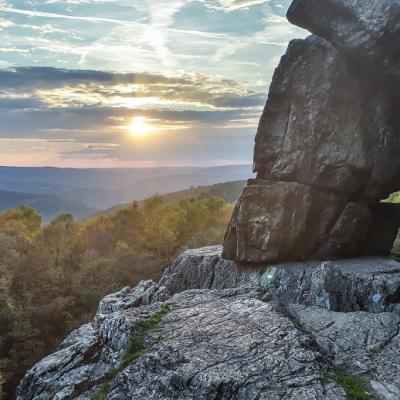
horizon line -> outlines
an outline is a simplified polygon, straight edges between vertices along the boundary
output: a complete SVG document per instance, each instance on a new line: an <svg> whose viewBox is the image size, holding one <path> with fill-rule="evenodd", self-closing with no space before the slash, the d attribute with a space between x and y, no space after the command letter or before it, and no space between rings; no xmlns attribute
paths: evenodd
<svg viewBox="0 0 400 400"><path fill-rule="evenodd" d="M16 168L45 169L66 169L87 170L91 169L96 170L94 169L110 170L114 170L145 169L156 169L160 168L167 169L190 168L215 168L219 167L240 166L248 166L248 165L252 166L251 162L246 163L237 163L221 164L199 165L193 165L171 166L153 166L131 167L63 167L47 165L41 166L24 166L4 165L0 165L0 168Z"/></svg>

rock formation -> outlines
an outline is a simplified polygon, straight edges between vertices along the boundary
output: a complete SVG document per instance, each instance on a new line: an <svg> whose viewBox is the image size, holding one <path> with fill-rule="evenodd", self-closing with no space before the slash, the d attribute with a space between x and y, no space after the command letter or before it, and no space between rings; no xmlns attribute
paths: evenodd
<svg viewBox="0 0 400 400"><path fill-rule="evenodd" d="M380 400L400 399L400 263L390 258L376 258L318 263L281 264L264 269L257 267L245 269L221 258L221 247L186 251L168 268L159 284L147 281L104 298L93 321L72 333L55 352L41 361L28 372L18 388L17 400L130 400L206 400L210 399L265 400L348 400L349 388L341 385L340 374L364 386L365 398Z"/></svg>
<svg viewBox="0 0 400 400"><path fill-rule="evenodd" d="M17 390L17 400L228 400L342 400L353 398L355 387L361 399L400 400L400 261L392 257L369 257L341 260L296 262L272 264L276 261L319 257L388 253L399 225L400 213L397 206L378 202L400 187L399 116L395 109L399 74L399 0L295 0L289 11L289 20L320 35L293 41L275 73L268 101L257 133L255 153L256 179L250 181L237 205L225 240L224 255L247 264L243 265L222 257L222 246L186 251L167 269L159 283L147 281L103 298L93 321L70 334L57 350L29 370Z"/></svg>
<svg viewBox="0 0 400 400"><path fill-rule="evenodd" d="M249 181L236 208L225 238L224 257L242 262L257 263L319 258L387 254L392 248L400 223L400 210L398 206L379 203L393 192L400 189L400 129L399 96L400 78L400 4L399 0L295 0L287 13L290 21L318 35L291 42L274 75L265 109L261 118L255 142L254 167L258 178Z"/></svg>
<svg viewBox="0 0 400 400"><path fill-rule="evenodd" d="M189 250L181 254L176 260L165 272L159 283L171 294L179 293L189 289L226 289L249 285L259 286L277 300L283 303L296 303L308 306L319 306L328 310L350 312L363 310L372 313L394 312L400 316L400 263L394 259L381 257L372 257L330 261L316 261L273 264L266 267L255 266L240 267L232 261L221 258L222 246L215 246L201 249Z"/></svg>

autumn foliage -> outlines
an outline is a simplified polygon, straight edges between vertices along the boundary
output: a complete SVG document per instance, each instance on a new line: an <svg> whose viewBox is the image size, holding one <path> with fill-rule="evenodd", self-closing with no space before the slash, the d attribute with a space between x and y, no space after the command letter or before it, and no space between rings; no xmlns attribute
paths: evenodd
<svg viewBox="0 0 400 400"><path fill-rule="evenodd" d="M173 204L165 202L163 197L155 196L139 204L135 203L110 215L106 214L84 221L75 221L71 215L61 215L44 227L40 216L32 209L24 207L0 213L0 380L7 397L11 398L17 384L25 371L41 358L54 350L67 333L90 319L96 310L98 302L103 296L128 285L134 285L142 279L158 279L166 265L184 249L222 243L223 236L233 206L216 197L185 199Z"/></svg>

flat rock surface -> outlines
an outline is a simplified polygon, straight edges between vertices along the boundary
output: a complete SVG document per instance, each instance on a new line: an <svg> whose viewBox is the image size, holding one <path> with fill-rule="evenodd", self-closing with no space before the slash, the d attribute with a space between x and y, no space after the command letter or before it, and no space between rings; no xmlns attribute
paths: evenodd
<svg viewBox="0 0 400 400"><path fill-rule="evenodd" d="M400 317L392 313L371 314L363 312L349 313L335 313L313 307L304 307L297 305L289 305L290 312L300 325L314 337L320 349L331 359L333 364L343 366L348 371L354 374L368 377L371 386L374 390L377 398L389 400L400 399Z"/></svg>
<svg viewBox="0 0 400 400"><path fill-rule="evenodd" d="M173 298L174 307L165 319L162 334L163 341L157 341L142 358L128 368L110 384L109 399L211 399L215 398L224 399L234 398L241 399L338 399L345 398L342 390L337 384L330 382L323 383L321 378L327 375L327 366L313 347L308 337L294 327L293 323L272 304L266 304L259 300L262 292L248 288L219 291L195 290L182 293Z"/></svg>
<svg viewBox="0 0 400 400"><path fill-rule="evenodd" d="M107 399L261 399L345 399L344 391L338 384L328 379L330 365L323 358L308 335L298 329L277 304L261 302L263 292L260 288L245 287L220 291L195 290L177 294L167 302L172 308L162 321L160 330L146 334L143 354L126 366L121 366L119 359L127 346L126 338L138 332L138 322L152 315L162 306L159 302L139 307L123 308L102 316L102 322L97 318L93 323L82 328L68 338L57 352L42 361L31 370L20 385L18 399L88 399L106 385ZM158 286L147 282L148 290L158 290ZM107 378L107 374L111 369L115 370L112 378Z"/></svg>
<svg viewBox="0 0 400 400"><path fill-rule="evenodd" d="M397 400L400 395L400 334L400 317L393 313L372 314L364 312L340 313L319 308L270 301L266 288L254 285L222 290L199 289L183 291L163 301L167 289L150 281L140 283L135 289L125 289L104 299L94 320L71 334L56 352L42 360L28 372L18 388L18 400L65 400L69 399L88 400L95 398L114 400L191 400L225 399L256 400L291 400L348 399L345 390L335 379L335 368L340 365L349 375L361 377L375 400ZM140 336L143 343L130 358L125 358L132 338ZM161 313L156 326L143 332L144 321L154 320Z"/></svg>

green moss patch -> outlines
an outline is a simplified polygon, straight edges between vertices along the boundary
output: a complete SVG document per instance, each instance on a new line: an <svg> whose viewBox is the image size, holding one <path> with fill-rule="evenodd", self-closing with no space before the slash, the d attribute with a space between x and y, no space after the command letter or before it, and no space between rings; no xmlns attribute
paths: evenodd
<svg viewBox="0 0 400 400"><path fill-rule="evenodd" d="M107 385L103 385L101 389L97 392L91 396L90 400L105 400L107 399L108 387L104 387Z"/></svg>
<svg viewBox="0 0 400 400"><path fill-rule="evenodd" d="M145 336L149 334L161 331L161 321L170 311L172 307L171 305L164 305L161 309L150 317L140 322L139 326L135 333L130 336L128 342L126 350L118 367L112 369L101 379L93 383L86 382L78 388L78 393L82 394L84 392L88 390L95 385L102 384L99 390L91 396L90 400L106 400L109 389L109 385L113 378L128 365L134 361L147 351L145 343Z"/></svg>
<svg viewBox="0 0 400 400"><path fill-rule="evenodd" d="M145 344L145 336L152 333L157 333L161 331L161 323L162 319L166 316L171 309L171 305L164 305L158 312L154 314L149 318L142 321L141 322L135 334L131 335L128 341L128 345L126 351L123 356L121 362L121 368L126 366L135 360L147 351Z"/></svg>
<svg viewBox="0 0 400 400"><path fill-rule="evenodd" d="M146 350L145 344L144 343L144 339L142 335L131 335L128 342L128 346L126 351L123 356L121 362L122 365L125 366L129 364L142 355Z"/></svg>
<svg viewBox="0 0 400 400"><path fill-rule="evenodd" d="M332 379L342 386L348 396L353 399L358 400L371 400L372 398L371 394L368 391L368 386L367 382L363 379L355 376L350 375L344 368L340 367L336 367L335 372L330 378Z"/></svg>

